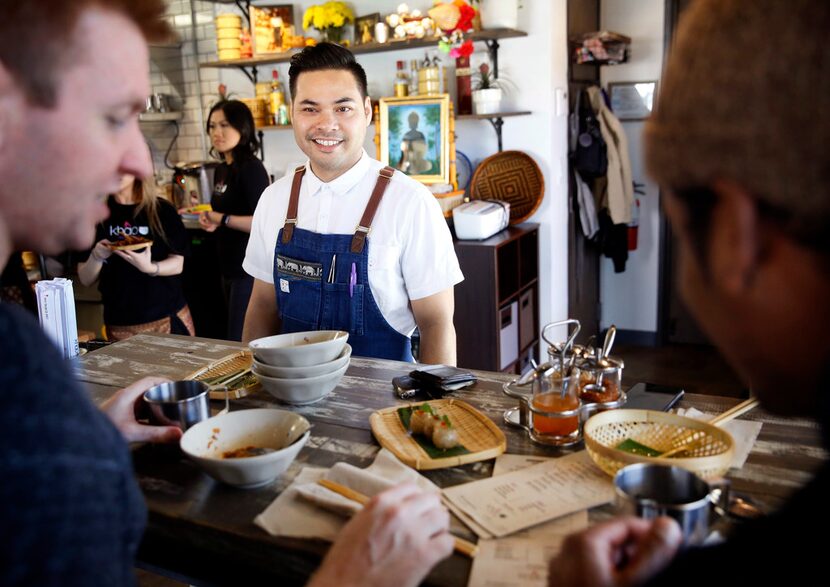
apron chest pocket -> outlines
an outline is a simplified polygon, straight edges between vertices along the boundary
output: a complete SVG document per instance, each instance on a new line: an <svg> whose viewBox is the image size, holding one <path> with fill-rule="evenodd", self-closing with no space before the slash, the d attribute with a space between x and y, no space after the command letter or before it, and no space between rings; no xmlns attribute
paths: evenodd
<svg viewBox="0 0 830 587"><path fill-rule="evenodd" d="M283 320L288 319L296 324L299 330L315 330L319 328L318 320L321 301L321 286L322 264L314 263L283 256L278 256L276 261L277 269L277 282L275 288L277 293L278 309L280 315Z"/></svg>
<svg viewBox="0 0 830 587"><path fill-rule="evenodd" d="M349 295L349 285L341 283L322 283L323 290L322 311L320 328L324 330L342 330L350 332L353 336L362 336L364 332L363 308L364 296L364 284L357 284L353 286L352 296Z"/></svg>

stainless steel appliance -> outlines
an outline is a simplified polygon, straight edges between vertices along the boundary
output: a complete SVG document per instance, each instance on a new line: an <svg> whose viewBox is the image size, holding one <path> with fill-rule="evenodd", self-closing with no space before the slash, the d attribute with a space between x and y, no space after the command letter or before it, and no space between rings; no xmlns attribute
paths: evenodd
<svg viewBox="0 0 830 587"><path fill-rule="evenodd" d="M174 169L173 184L173 202L177 208L181 208L210 203L213 187L215 169L220 162L202 162L178 163Z"/></svg>

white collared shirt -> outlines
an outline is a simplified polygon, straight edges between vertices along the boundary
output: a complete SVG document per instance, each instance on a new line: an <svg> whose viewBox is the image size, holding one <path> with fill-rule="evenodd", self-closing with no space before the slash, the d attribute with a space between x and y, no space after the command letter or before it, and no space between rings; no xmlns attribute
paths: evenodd
<svg viewBox="0 0 830 587"><path fill-rule="evenodd" d="M371 291L384 317L393 328L408 337L416 326L409 301L424 298L453 286L463 280L450 233L437 201L425 186L402 173L396 172L389 184L373 220L367 239L369 244L368 274ZM307 161L299 198L297 227L321 234L353 234L367 204L383 164L364 153L359 161L349 170L329 183L325 183L315 176ZM264 190L254 214L251 233L243 266L244 270L257 279L273 284L274 251L279 230L284 226L294 173L290 172Z"/></svg>

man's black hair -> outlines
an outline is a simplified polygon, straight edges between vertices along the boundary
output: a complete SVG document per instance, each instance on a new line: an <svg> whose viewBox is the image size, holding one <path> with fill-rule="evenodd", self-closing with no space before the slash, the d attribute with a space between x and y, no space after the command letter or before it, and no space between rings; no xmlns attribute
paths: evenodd
<svg viewBox="0 0 830 587"><path fill-rule="evenodd" d="M289 72L289 87L292 98L296 97L297 81L300 75L305 72L329 70L342 70L349 71L355 79L362 98L365 100L368 94L366 73L361 65L357 63L353 54L348 49L333 43L323 42L313 46L308 46L291 58Z"/></svg>

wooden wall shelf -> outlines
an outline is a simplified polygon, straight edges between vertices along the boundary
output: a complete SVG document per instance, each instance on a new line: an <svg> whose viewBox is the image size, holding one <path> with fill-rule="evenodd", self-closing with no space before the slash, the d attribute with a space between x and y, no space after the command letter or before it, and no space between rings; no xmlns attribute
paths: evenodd
<svg viewBox="0 0 830 587"><path fill-rule="evenodd" d="M386 43L370 43L349 47L350 51L356 55L395 51L411 49L437 47L438 39L434 38L396 41L390 41ZM299 50L293 50L273 55L247 59L212 61L201 63L200 68L222 68L255 67L261 65L284 63L290 62L292 55ZM513 29L492 29L474 32L471 37L475 41L495 41L499 39L522 37L527 36L526 32Z"/></svg>

